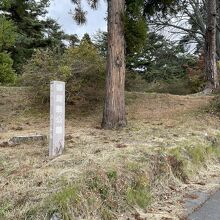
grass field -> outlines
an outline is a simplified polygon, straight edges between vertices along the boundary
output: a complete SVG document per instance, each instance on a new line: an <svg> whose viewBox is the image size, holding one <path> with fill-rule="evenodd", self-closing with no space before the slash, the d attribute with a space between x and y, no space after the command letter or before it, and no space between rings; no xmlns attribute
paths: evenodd
<svg viewBox="0 0 220 220"><path fill-rule="evenodd" d="M102 105L68 105L66 120L66 142L64 154L56 158L48 158L48 144L33 144L10 147L0 148L0 219L8 220L15 219L32 219L37 220L48 219L52 216L58 215L64 219L153 219L184 219L184 204L186 200L193 199L193 191L200 189L206 191L218 186L216 182L220 173L220 165L218 161L220 153L219 147L220 139L220 119L216 116L207 111L213 96L176 96L167 94L145 93L126 93L128 126L124 129L110 131L100 129L102 110ZM39 105L33 104L34 97L28 88L12 88L0 87L0 143L13 136L23 134L48 134L49 128L49 113L48 105L41 104Z"/></svg>

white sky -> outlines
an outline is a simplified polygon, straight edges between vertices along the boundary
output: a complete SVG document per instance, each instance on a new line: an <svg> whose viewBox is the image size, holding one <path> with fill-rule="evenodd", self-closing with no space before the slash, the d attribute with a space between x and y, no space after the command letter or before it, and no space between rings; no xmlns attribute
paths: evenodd
<svg viewBox="0 0 220 220"><path fill-rule="evenodd" d="M105 2L102 0L100 0L99 7L98 5L98 10L91 10L88 6L85 0L83 0L83 6L88 12L87 17L88 19L86 24L82 26L77 25L73 20L70 11L74 9L74 5L71 2L71 0L51 0L51 4L48 10L49 14L49 17L51 17L55 19L62 27L62 29L66 32L64 33L72 34L76 34L80 37L81 37L85 34L83 33L88 33L92 36L94 34L99 30L106 31L107 27L106 22L105 20L107 7Z"/></svg>

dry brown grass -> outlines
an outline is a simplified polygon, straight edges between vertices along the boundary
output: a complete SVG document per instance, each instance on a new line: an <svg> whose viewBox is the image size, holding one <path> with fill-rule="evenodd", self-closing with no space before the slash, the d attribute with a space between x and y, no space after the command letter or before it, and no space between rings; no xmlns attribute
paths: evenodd
<svg viewBox="0 0 220 220"><path fill-rule="evenodd" d="M92 112L87 109L78 109L74 106L68 106L67 113L66 130L69 136L62 156L52 159L48 158L48 150L46 145L22 145L11 148L0 148L0 220L2 215L2 219L24 219L25 214L36 206L42 205L43 201L64 187L77 182L89 170L99 170L104 173L109 170L115 170L121 175L128 170L128 175L135 173L137 168L146 173L149 179L149 185L153 181L152 193L156 195L147 214L137 207L138 212L143 216L150 219L161 219L166 218L179 219L178 215L183 211L183 194L197 188L209 189L210 183L203 186L194 183L199 179L207 183L210 176L220 172L219 166L212 163L201 172L197 171L197 175L191 179L189 183L184 183L174 176L170 170L170 166L158 167L161 161L156 162L157 154L177 147L210 145L218 139L219 135L220 121L216 116L206 113L205 109L212 98L211 96L176 96L163 94L127 93L127 110L129 123L126 129L120 130L106 131L99 128L101 117L101 107L96 107ZM48 106L39 107L31 104L31 96L27 94L28 89L12 88L0 88L1 93L0 110L1 123L6 130L0 134L0 142L16 134L40 133L47 134L49 121ZM88 207L84 207L87 212L87 219L99 219L97 212L93 210L93 217L90 216L91 212ZM125 212L124 216L117 215L116 219L126 219L130 214ZM159 178L153 178L158 173ZM40 217L31 219L44 219ZM22 130L16 129L22 126ZM165 175L160 175L162 171ZM118 202L123 201L118 198ZM111 216L116 216L113 212Z"/></svg>

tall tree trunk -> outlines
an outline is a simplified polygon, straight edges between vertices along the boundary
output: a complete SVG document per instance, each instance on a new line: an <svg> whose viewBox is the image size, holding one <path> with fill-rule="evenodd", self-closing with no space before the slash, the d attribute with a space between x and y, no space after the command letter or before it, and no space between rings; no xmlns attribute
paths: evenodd
<svg viewBox="0 0 220 220"><path fill-rule="evenodd" d="M217 52L217 59L220 60L220 31L218 30L217 29L216 38L216 42L217 50L216 48Z"/></svg>
<svg viewBox="0 0 220 220"><path fill-rule="evenodd" d="M122 127L126 126L125 103L124 91L125 83L125 49L124 28L123 21L122 17L125 11L125 0L108 0L108 47L107 64L106 87L105 100L103 116L102 125L103 128L108 129Z"/></svg>
<svg viewBox="0 0 220 220"><path fill-rule="evenodd" d="M217 26L216 33L217 31L216 36L216 40L217 52L218 60L220 60L220 1L218 0L217 1Z"/></svg>
<svg viewBox="0 0 220 220"><path fill-rule="evenodd" d="M216 27L217 21L216 23L217 13L216 4L216 0L208 0L207 3L207 11L208 15L206 31L205 44L205 52L206 60L205 58L206 70L206 74L208 82L207 87L209 89L213 89L218 87L219 86L219 82L218 78L216 60Z"/></svg>

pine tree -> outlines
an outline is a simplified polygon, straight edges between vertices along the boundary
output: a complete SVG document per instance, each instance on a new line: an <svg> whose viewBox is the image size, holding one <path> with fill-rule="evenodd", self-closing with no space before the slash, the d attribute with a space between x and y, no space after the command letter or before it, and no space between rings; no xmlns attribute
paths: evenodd
<svg viewBox="0 0 220 220"><path fill-rule="evenodd" d="M13 23L13 22L7 19L6 18L5 16L1 16L0 19L0 84L13 83L15 79L15 73L12 67L13 65L13 60L12 60L10 55L7 51L12 48L14 46L17 33L16 32L16 28Z"/></svg>
<svg viewBox="0 0 220 220"><path fill-rule="evenodd" d="M81 42L85 42L84 41L90 44L94 44L93 43L91 39L89 34L87 33L85 33L81 40Z"/></svg>
<svg viewBox="0 0 220 220"><path fill-rule="evenodd" d="M0 10L5 17L13 22L17 29L18 35L17 33L15 46L7 52L10 52L14 61L14 67L19 73L23 64L26 60L30 58L35 48L53 47L58 45L62 47L64 46L62 43L62 38L64 37L64 33L60 30L60 26L52 19L44 19L47 12L47 7L49 6L50 0L3 0L0 4Z"/></svg>
<svg viewBox="0 0 220 220"><path fill-rule="evenodd" d="M44 35L45 41L47 46L52 48L53 49L58 49L63 51L65 47L63 40L66 40L66 36L67 36L61 28L61 27L55 20L51 18L47 18L44 22L43 20L44 26L44 31L45 37Z"/></svg>
<svg viewBox="0 0 220 220"><path fill-rule="evenodd" d="M65 35L64 39L67 41L68 41L70 47L74 47L78 45L80 41L77 35L75 34L65 34Z"/></svg>
<svg viewBox="0 0 220 220"><path fill-rule="evenodd" d="M0 52L2 52L9 49L13 47L15 43L17 33L16 32L16 28L12 21L7 19L5 16L1 16L0 19Z"/></svg>

